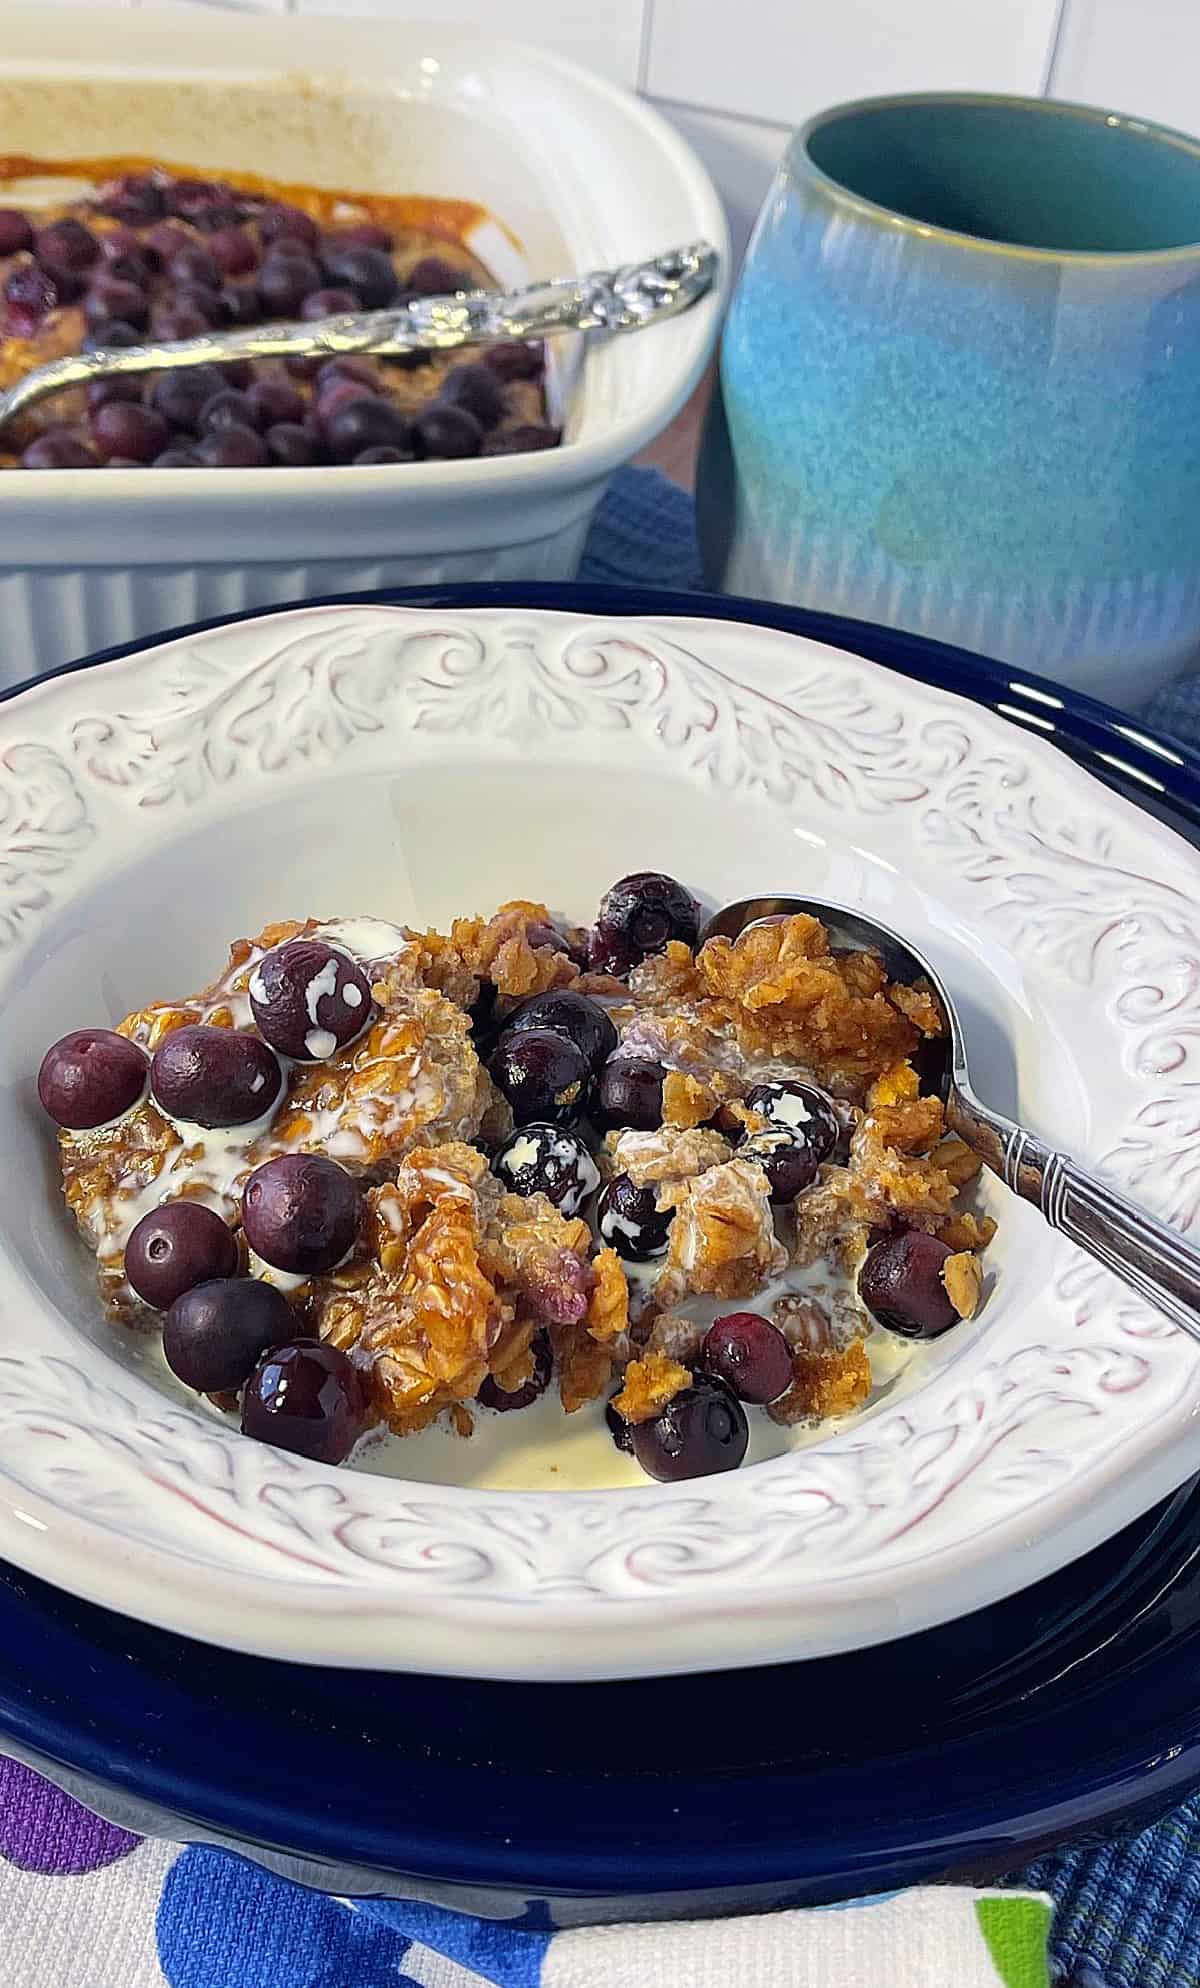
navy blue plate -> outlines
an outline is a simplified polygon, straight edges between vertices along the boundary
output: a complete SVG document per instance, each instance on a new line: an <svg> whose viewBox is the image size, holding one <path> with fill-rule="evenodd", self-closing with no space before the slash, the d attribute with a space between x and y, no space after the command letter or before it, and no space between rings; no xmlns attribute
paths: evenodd
<svg viewBox="0 0 1200 1988"><path fill-rule="evenodd" d="M1200 1489L1193 1485L1073 1567L977 1615L865 1653L757 1672L595 1685L506 1685L318 1670L227 1654L110 1614L0 1565L0 1741L116 1820L217 1840L340 1893L384 1892L542 1924L816 1902L955 1873L1002 1872L1083 1829L1149 1821L1200 1779ZM831 642L1014 715L1041 719L1065 751L1193 834L1200 833L1200 757L1090 701L911 636L749 603L605 588L468 588L372 597L455 609L476 605L712 616L770 624Z"/></svg>

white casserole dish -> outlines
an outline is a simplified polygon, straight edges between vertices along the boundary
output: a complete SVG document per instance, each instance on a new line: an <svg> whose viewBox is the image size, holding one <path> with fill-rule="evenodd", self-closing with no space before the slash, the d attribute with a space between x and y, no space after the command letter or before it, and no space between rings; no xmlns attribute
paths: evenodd
<svg viewBox="0 0 1200 1988"><path fill-rule="evenodd" d="M106 12L59 7L7 7L0 70L0 124L5 152L68 158L137 153L214 174L243 172L362 191L413 192L485 203L494 219L470 244L504 283L625 261L705 236L728 258L728 234L717 192L688 147L653 110L562 58L464 29L399 22L235 18L181 10ZM610 475L667 424L699 381L715 342L725 286L681 319L589 352L581 378L568 384L569 360L551 380L567 421L560 450L481 462L428 463L410 473L383 468L11 473L0 476L0 610L6 635L0 682L7 685L102 647L220 613L339 590L469 580L556 580L574 575L591 515Z"/></svg>

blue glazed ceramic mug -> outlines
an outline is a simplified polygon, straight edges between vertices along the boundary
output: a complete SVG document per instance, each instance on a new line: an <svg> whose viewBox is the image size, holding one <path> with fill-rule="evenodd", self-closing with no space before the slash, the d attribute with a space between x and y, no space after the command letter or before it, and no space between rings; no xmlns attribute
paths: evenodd
<svg viewBox="0 0 1200 1988"><path fill-rule="evenodd" d="M1164 128L1074 105L983 96L931 95L864 101L819 115L793 139L759 219L724 334L719 391L704 444L699 493L701 540L710 582L734 591L912 629L1039 672L1132 706L1200 657L1200 143Z"/></svg>

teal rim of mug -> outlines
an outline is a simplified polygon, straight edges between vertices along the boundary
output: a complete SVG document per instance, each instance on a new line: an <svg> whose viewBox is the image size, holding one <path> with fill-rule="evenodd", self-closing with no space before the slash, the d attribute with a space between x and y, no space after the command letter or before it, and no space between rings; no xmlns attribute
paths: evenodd
<svg viewBox="0 0 1200 1988"><path fill-rule="evenodd" d="M1116 266L1128 264L1142 266L1195 260L1200 251L1200 231L1194 242L1157 249L1111 250L1060 250L996 241L920 220L856 193L816 165L809 148L812 137L831 123L860 113L921 106L1006 107L1120 130L1185 153L1200 167L1200 139L1154 121L1077 102L1002 93L948 91L903 93L850 100L819 112L797 129L784 154L783 169L815 182L831 202L893 231L979 254L1054 264Z"/></svg>

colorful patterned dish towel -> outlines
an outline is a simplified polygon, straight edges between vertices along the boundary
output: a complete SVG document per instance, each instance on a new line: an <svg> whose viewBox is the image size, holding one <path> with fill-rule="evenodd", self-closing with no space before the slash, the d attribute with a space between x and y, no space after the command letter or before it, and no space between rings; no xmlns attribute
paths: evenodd
<svg viewBox="0 0 1200 1988"><path fill-rule="evenodd" d="M25 1767L0 1760L0 1975L7 1988L884 1988L1048 1988L1049 1898L1031 1893L927 1887L845 1906L719 1921L552 1931L485 1923L433 1907L339 1901L307 1891L222 1851L141 1839L99 1820Z"/></svg>

